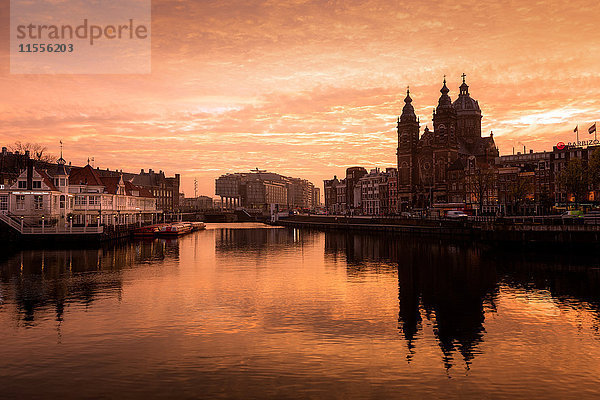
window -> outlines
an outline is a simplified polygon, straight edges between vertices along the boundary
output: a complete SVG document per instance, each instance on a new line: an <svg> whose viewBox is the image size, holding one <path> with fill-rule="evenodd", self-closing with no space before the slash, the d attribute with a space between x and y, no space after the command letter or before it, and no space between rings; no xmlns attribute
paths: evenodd
<svg viewBox="0 0 600 400"><path fill-rule="evenodd" d="M27 186L26 181L20 180L22 181L18 181L18 188L21 189L26 189Z"/></svg>
<svg viewBox="0 0 600 400"><path fill-rule="evenodd" d="M42 185L40 184L43 182L39 181L33 181L32 186L33 189L41 189Z"/></svg>
<svg viewBox="0 0 600 400"><path fill-rule="evenodd" d="M86 205L87 203L86 196L75 196L75 205Z"/></svg>
<svg viewBox="0 0 600 400"><path fill-rule="evenodd" d="M0 198L0 211L7 211L8 209L8 195L1 195Z"/></svg>
<svg viewBox="0 0 600 400"><path fill-rule="evenodd" d="M24 210L25 208L25 196L23 195L17 195L16 198L16 209L19 210Z"/></svg>
<svg viewBox="0 0 600 400"><path fill-rule="evenodd" d="M35 210L39 210L43 209L43 196L41 195L34 195L34 208Z"/></svg>
<svg viewBox="0 0 600 400"><path fill-rule="evenodd" d="M61 195L60 198L60 208L63 209L65 208L65 195Z"/></svg>

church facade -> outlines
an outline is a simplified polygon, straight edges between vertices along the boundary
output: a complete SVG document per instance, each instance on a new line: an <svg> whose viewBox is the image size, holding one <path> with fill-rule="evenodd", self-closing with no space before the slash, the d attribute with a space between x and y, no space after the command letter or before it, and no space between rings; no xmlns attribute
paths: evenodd
<svg viewBox="0 0 600 400"><path fill-rule="evenodd" d="M398 145L397 152L398 176L398 206L400 211L415 208L424 208L439 204L465 201L454 194L464 191L457 187L457 182L451 178L451 171L464 171L470 165L492 165L499 154L492 135L482 138L481 127L482 114L478 102L471 97L463 74L463 81L459 88L458 98L453 102L450 97L445 77L438 104L433 113L433 131L426 127L421 135L419 119L415 113L410 94L408 90L401 116L397 120Z"/></svg>

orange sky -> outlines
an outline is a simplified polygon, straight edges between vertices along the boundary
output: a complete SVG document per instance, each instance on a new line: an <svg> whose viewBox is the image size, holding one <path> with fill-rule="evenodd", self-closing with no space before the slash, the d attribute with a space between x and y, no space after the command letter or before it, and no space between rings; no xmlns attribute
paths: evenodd
<svg viewBox="0 0 600 400"><path fill-rule="evenodd" d="M214 195L214 180L219 174L259 168L309 179L321 187L323 179L342 174L347 166L395 166L396 141L395 120L402 107L407 84L423 126L430 123L444 73L454 100L463 71L471 92L482 108L484 135L493 130L501 154L510 154L513 147L547 151L558 141L574 140L573 128L579 123L582 140L588 126L600 117L600 25L600 4L596 1L396 1L228 1L224 0L152 1L152 74L144 75L9 75L8 41L9 29L8 1L2 0L0 10L2 45L0 56L0 142L8 144L18 140L44 143L57 155L61 138L65 144L65 159L83 165L88 156L95 158L96 167L136 171L149 168L182 174L184 192L192 196L194 176L199 180L199 194Z"/></svg>

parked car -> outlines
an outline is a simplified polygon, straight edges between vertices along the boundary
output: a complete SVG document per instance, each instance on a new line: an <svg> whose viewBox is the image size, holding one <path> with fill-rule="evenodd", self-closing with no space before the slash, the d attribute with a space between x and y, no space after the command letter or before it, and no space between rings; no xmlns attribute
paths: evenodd
<svg viewBox="0 0 600 400"><path fill-rule="evenodd" d="M462 211L456 210L451 210L446 213L446 217L449 219L462 220L467 220L468 216L467 214Z"/></svg>

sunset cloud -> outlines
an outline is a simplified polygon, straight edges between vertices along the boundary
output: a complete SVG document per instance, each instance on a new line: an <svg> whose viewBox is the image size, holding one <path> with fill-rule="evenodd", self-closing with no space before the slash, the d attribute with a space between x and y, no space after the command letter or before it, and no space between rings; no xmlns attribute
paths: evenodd
<svg viewBox="0 0 600 400"><path fill-rule="evenodd" d="M154 1L152 11L152 73L148 75L9 75L8 70L8 13L6 1L1 10L3 44L0 60L0 138L4 144L18 140L41 142L57 154L60 138L65 144L66 158L79 165L92 155L99 167L134 171L145 167L183 174L183 189L190 195L195 176L203 194L214 195L214 179L222 173L259 168L305 177L320 185L323 178L342 174L346 166L394 166L396 146L395 119L401 110L407 84L423 127L431 122L432 107L436 105L443 75L447 75L452 98L456 97L461 74L466 72L471 94L482 106L484 134L493 131L502 155L523 143L536 150L549 150L558 140L570 140L575 125L585 126L599 118L600 98L598 3L594 1L527 2L447 1L430 2L376 1L353 2L333 1L205 1Z"/></svg>

